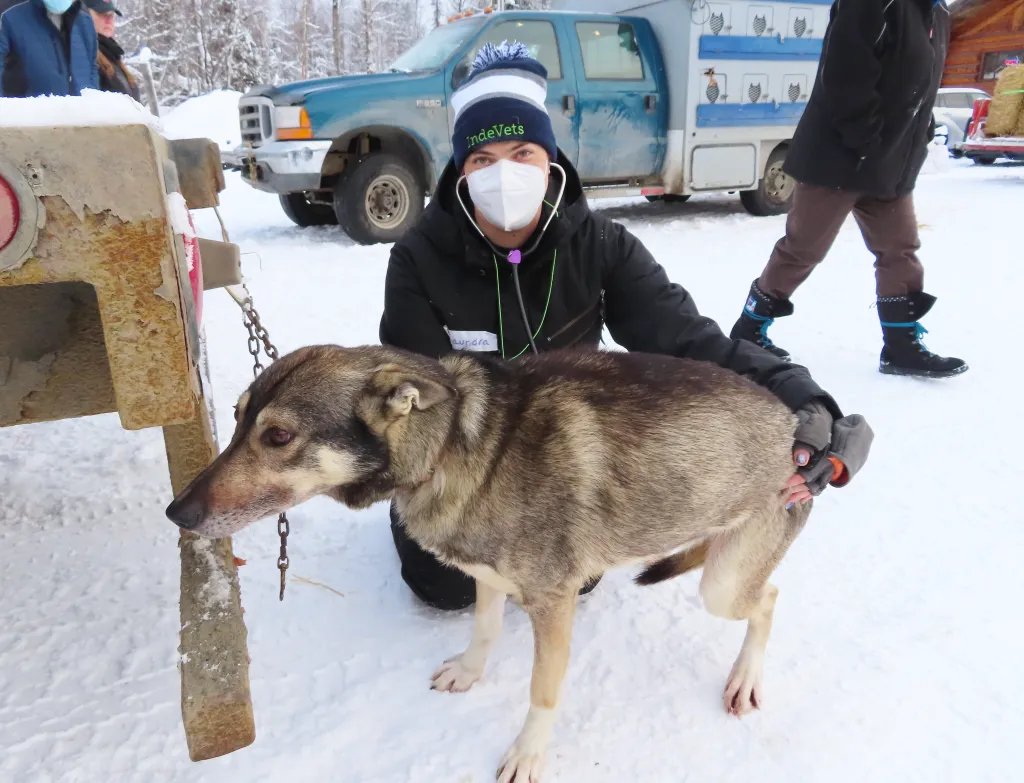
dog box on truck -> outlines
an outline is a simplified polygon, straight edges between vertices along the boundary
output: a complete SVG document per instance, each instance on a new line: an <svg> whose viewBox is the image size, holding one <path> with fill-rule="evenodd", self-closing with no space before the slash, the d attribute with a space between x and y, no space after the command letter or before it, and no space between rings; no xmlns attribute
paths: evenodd
<svg viewBox="0 0 1024 783"><path fill-rule="evenodd" d="M230 154L248 185L277 194L287 215L299 226L338 224L355 242L395 242L416 220L451 156L452 96L468 75L476 53L484 44L518 40L548 71L546 105L559 149L576 168L589 197L638 196L683 200L696 193L740 191L744 205L755 215L779 214L789 209L794 184L781 171L787 148L812 87L830 7L826 1L782 2L658 0L644 6L639 0L557 0L572 10L464 14L437 28L399 57L385 73L329 78L285 85L253 87L239 102L242 145Z"/></svg>
<svg viewBox="0 0 1024 783"><path fill-rule="evenodd" d="M647 20L655 32L667 74L669 108L666 151L661 175L665 196L687 196L703 192L740 190L744 206L755 215L779 214L789 210L794 184L782 171L787 149L813 86L832 0L805 0L801 2L754 2L750 0L716 0L696 2L689 0L553 0L553 9L618 13Z"/></svg>

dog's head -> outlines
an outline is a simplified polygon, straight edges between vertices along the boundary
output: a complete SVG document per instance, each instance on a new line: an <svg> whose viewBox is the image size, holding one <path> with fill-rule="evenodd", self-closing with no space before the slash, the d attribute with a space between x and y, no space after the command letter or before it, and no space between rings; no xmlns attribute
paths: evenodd
<svg viewBox="0 0 1024 783"><path fill-rule="evenodd" d="M457 396L452 379L438 362L391 349L368 347L347 349L335 346L316 346L298 350L274 362L241 396L236 407L236 426L230 445L167 507L167 516L182 528L209 537L226 537L264 517L284 511L317 495L326 494L353 507L363 507L390 496L396 487L427 479L446 437L455 406L443 404Z"/></svg>

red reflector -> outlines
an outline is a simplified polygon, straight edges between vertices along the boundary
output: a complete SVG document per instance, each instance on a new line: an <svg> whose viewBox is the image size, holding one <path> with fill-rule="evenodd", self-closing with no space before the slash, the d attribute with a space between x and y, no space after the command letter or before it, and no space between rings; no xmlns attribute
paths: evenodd
<svg viewBox="0 0 1024 783"><path fill-rule="evenodd" d="M13 189L4 179L0 177L0 251L11 243L18 228L20 219L20 209L18 200Z"/></svg>
<svg viewBox="0 0 1024 783"><path fill-rule="evenodd" d="M664 195L665 191L664 187L655 187L651 188L641 188L641 196L649 196Z"/></svg>

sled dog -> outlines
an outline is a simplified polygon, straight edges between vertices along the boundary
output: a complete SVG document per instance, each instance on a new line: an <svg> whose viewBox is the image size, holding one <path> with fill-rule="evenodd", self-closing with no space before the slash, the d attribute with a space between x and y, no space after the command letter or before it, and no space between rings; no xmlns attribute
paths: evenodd
<svg viewBox="0 0 1024 783"><path fill-rule="evenodd" d="M529 783L539 780L567 666L577 593L591 579L617 566L643 565L636 582L649 586L703 565L700 590L706 609L715 616L748 622L746 636L724 689L724 706L738 716L760 706L763 660L778 590L767 580L808 518L811 503L786 510L781 490L793 471L794 416L774 395L732 372L704 362L625 352L554 352L507 362L481 354L456 353L437 361L389 348L316 346L298 350L273 363L238 400L234 437L224 451L169 507L166 515L180 526L203 536L220 537L321 494L358 509L393 497L403 524L419 545L476 578L475 627L466 651L444 662L432 677L432 687L440 691L465 692L480 676L501 629L505 599L510 595L530 617L536 642L528 713L522 730L499 766L499 781Z"/></svg>

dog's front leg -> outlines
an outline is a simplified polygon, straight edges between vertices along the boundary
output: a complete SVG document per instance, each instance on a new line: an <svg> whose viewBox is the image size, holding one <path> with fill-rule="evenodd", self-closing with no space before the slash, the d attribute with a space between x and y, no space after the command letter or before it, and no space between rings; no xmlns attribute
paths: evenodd
<svg viewBox="0 0 1024 783"><path fill-rule="evenodd" d="M540 781L546 759L546 752L557 711L563 681L569 658L572 627L576 603L576 591L540 607L527 606L532 623L535 640L535 654L531 685L531 705L524 725L514 744L505 755L497 775L499 783L536 783Z"/></svg>
<svg viewBox="0 0 1024 783"><path fill-rule="evenodd" d="M502 629L502 625L506 594L476 579L476 592L475 623L470 645L462 654L446 660L435 672L432 677L432 689L451 692L465 692L479 679L483 672L488 657Z"/></svg>

